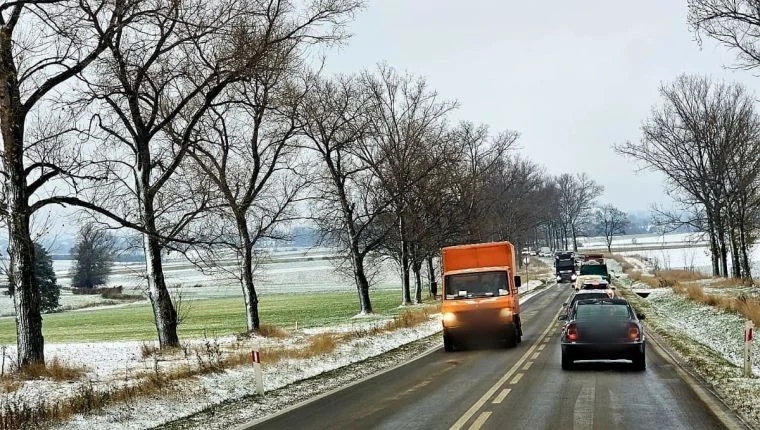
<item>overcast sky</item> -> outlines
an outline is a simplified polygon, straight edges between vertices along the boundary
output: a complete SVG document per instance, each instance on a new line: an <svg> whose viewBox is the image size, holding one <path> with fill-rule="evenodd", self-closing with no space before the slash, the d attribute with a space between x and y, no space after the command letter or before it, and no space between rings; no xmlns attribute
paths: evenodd
<svg viewBox="0 0 760 430"><path fill-rule="evenodd" d="M328 54L328 71L355 72L383 61L399 69L425 76L443 97L459 99L461 107L454 117L489 124L494 131L508 128L520 131L520 151L553 173L585 171L606 187L602 202L609 202L625 210L646 210L655 202L667 203L660 175L647 171L641 172L633 162L616 154L610 145L640 138L639 125L658 100L657 87L684 72L706 74L742 82L758 93L760 78L743 71L726 70L723 66L733 64L733 54L709 41L700 49L686 21L686 0L589 1L577 0L524 1L476 0L369 0L367 8L359 14L349 30L354 34L348 45Z"/></svg>

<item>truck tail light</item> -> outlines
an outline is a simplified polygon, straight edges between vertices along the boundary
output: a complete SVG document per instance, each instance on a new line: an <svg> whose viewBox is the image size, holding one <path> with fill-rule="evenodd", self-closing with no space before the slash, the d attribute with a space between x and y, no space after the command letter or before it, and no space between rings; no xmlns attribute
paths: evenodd
<svg viewBox="0 0 760 430"><path fill-rule="evenodd" d="M568 341L574 342L578 340L578 333L576 325L572 322L567 328L567 337Z"/></svg>
<svg viewBox="0 0 760 430"><path fill-rule="evenodd" d="M641 335L640 330L638 326L634 324L629 325L628 335L628 339L631 341L639 341Z"/></svg>

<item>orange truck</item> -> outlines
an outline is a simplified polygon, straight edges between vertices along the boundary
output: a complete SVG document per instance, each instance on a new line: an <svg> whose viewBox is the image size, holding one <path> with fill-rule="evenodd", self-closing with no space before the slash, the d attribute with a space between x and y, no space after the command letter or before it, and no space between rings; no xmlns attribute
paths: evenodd
<svg viewBox="0 0 760 430"><path fill-rule="evenodd" d="M520 285L520 276L515 274L517 266L514 246L509 242L495 242L447 247L442 249L441 258L443 277L442 316L444 344L445 351L452 351L467 342L485 337L503 340L508 347L515 347L521 340L522 332L518 289Z"/></svg>

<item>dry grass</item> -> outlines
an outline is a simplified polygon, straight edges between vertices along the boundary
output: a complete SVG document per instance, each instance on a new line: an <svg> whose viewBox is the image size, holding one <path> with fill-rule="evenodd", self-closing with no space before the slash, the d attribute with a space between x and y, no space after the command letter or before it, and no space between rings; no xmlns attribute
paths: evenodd
<svg viewBox="0 0 760 430"><path fill-rule="evenodd" d="M676 284L671 287L675 293L686 295L690 299L697 302L729 312L739 314L752 321L756 326L760 325L760 299L752 297L742 296L735 297L727 295L706 293L701 286L693 284L686 286L680 284Z"/></svg>
<svg viewBox="0 0 760 430"><path fill-rule="evenodd" d="M288 336L287 332L281 328L275 325L263 324L259 326L258 334L265 337L278 338L284 338Z"/></svg>
<svg viewBox="0 0 760 430"><path fill-rule="evenodd" d="M658 277L678 282L684 282L700 280L704 279L708 279L710 277L696 271L682 270L660 270L654 272L655 276Z"/></svg>
<svg viewBox="0 0 760 430"><path fill-rule="evenodd" d="M10 377L3 376L0 380L0 387L2 387L3 392L7 393L11 393L16 391L24 384L20 380Z"/></svg>
<svg viewBox="0 0 760 430"><path fill-rule="evenodd" d="M86 374L87 370L84 366L74 366L66 363L60 360L56 357L46 363L40 364L33 364L24 366L17 370L17 375L24 379L34 379L49 378L55 381L72 381L80 379Z"/></svg>
<svg viewBox="0 0 760 430"><path fill-rule="evenodd" d="M199 375L222 371L226 369L251 364L250 351L234 351L223 354L220 347L215 341L209 340L198 346L162 350L152 344L146 343L142 345L141 352L144 358L153 358L154 370L138 375L139 381L133 385L96 390L91 383L80 383L76 393L62 401L42 402L32 406L20 400L0 401L0 430L38 428L46 422L67 419L76 414L88 414L99 410L111 403L126 403L153 395L177 395L176 382ZM261 349L262 365L273 365L285 359L306 359L331 353L342 343L354 337L356 333L342 334L328 332L309 336L307 346L298 349L282 347ZM440 305L407 310L386 323L365 332L365 334L376 334L401 328L413 327L427 321L432 314L440 311ZM84 368L67 366L54 359L45 367L28 369L31 377L50 377L57 380L61 378L80 378L85 372ZM157 358L164 354L175 354L182 350L186 358L195 356L198 365L182 365L167 371L160 371ZM0 379L1 386L8 392L19 388L12 379ZM265 326L269 336L276 337L285 332L273 326Z"/></svg>

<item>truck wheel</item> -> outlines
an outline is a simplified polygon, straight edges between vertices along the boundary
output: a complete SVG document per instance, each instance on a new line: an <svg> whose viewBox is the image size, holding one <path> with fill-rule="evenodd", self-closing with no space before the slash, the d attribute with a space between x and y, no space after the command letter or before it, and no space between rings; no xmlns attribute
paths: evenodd
<svg viewBox="0 0 760 430"><path fill-rule="evenodd" d="M522 329L521 320L519 316L519 315L516 316L517 328L517 342L518 344L521 343L522 339L523 332Z"/></svg>
<svg viewBox="0 0 760 430"><path fill-rule="evenodd" d="M509 348L513 348L517 346L518 340L518 331L515 325L511 325L509 329L507 330L506 343L506 347Z"/></svg>
<svg viewBox="0 0 760 430"><path fill-rule="evenodd" d="M561 356L561 365L563 370L571 370L573 367L574 363L573 358L572 356L568 354L563 352Z"/></svg>
<svg viewBox="0 0 760 430"><path fill-rule="evenodd" d="M445 333L443 337L444 345L444 351L447 352L451 352L454 350L454 346L452 341L450 335L446 334Z"/></svg>

